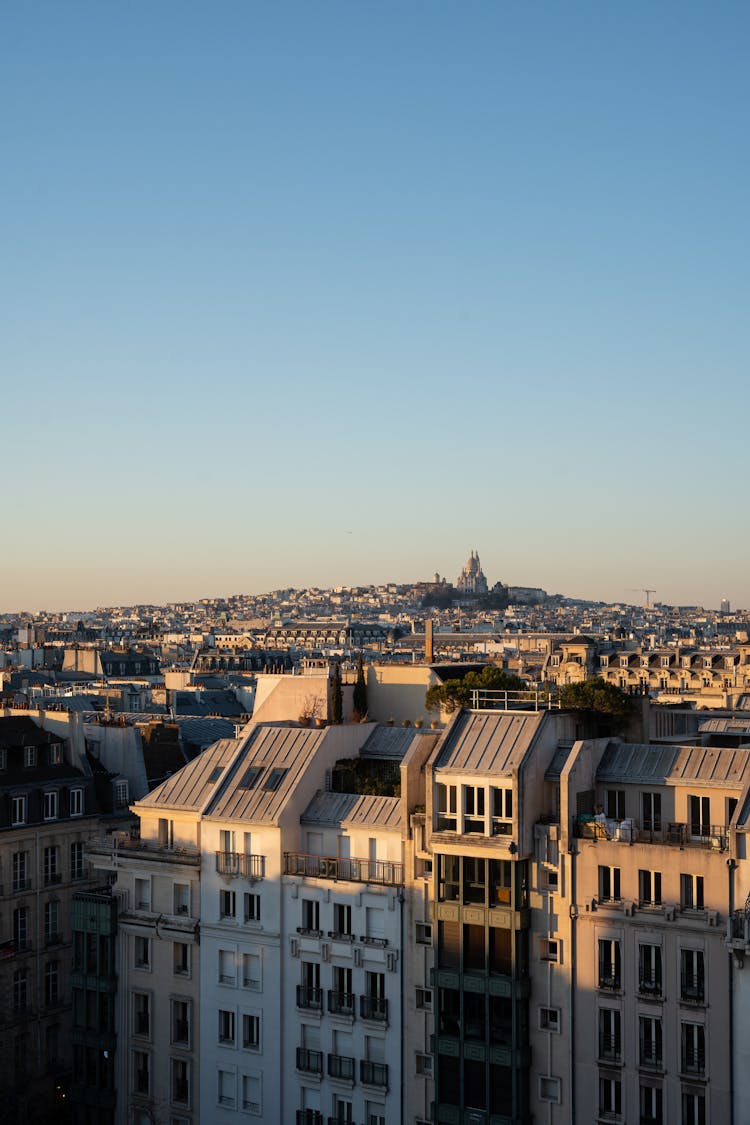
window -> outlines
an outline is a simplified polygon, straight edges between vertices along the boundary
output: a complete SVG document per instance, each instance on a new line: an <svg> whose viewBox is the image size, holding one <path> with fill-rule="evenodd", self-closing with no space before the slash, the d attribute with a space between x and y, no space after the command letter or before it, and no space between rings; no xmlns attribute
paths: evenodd
<svg viewBox="0 0 750 1125"><path fill-rule="evenodd" d="M181 1059L173 1058L171 1062L171 1099L174 1104L183 1105L190 1105L190 1076L189 1061Z"/></svg>
<svg viewBox="0 0 750 1125"><path fill-rule="evenodd" d="M559 1077L547 1076L540 1076L539 1081L539 1096L541 1101L559 1103L561 1099L561 1083Z"/></svg>
<svg viewBox="0 0 750 1125"><path fill-rule="evenodd" d="M30 948L28 925L29 912L27 907L16 908L13 912L13 927L14 943L17 950L25 950Z"/></svg>
<svg viewBox="0 0 750 1125"><path fill-rule="evenodd" d="M115 808L120 809L127 807L129 803L129 789L127 779L117 779L114 784L114 798Z"/></svg>
<svg viewBox="0 0 750 1125"><path fill-rule="evenodd" d="M220 1069L218 1072L218 1101L220 1105L229 1108L234 1108L236 1097L236 1075L234 1071Z"/></svg>
<svg viewBox="0 0 750 1125"><path fill-rule="evenodd" d="M220 918L224 919L236 917L236 892L227 890L220 890L219 894L220 898L219 907Z"/></svg>
<svg viewBox="0 0 750 1125"><path fill-rule="evenodd" d="M148 993L135 992L133 995L133 1034L137 1036L150 1036L150 997Z"/></svg>
<svg viewBox="0 0 750 1125"><path fill-rule="evenodd" d="M463 806L464 816L463 829L465 833L478 833L482 834L486 832L485 817L485 789L481 787L463 785Z"/></svg>
<svg viewBox="0 0 750 1125"><path fill-rule="evenodd" d="M683 1022L681 1026L681 1068L684 1073L694 1075L703 1075L705 1071L705 1030L702 1024Z"/></svg>
<svg viewBox="0 0 750 1125"><path fill-rule="evenodd" d="M301 903L302 917L302 923L299 932L305 934L319 936L321 933L319 925L319 905L318 900L302 899Z"/></svg>
<svg viewBox="0 0 750 1125"><path fill-rule="evenodd" d="M661 946L652 944L639 944L638 950L639 984L639 991L647 995L660 995L662 991L662 953Z"/></svg>
<svg viewBox="0 0 750 1125"><path fill-rule="evenodd" d="M639 1020L639 1062L641 1066L662 1067L662 1023L660 1018L640 1015Z"/></svg>
<svg viewBox="0 0 750 1125"><path fill-rule="evenodd" d="M606 818L620 820L625 818L625 791L621 790L608 789L606 792Z"/></svg>
<svg viewBox="0 0 750 1125"><path fill-rule="evenodd" d="M417 1053L416 1058L416 1073L420 1076L432 1076L433 1072L433 1058L430 1054Z"/></svg>
<svg viewBox="0 0 750 1125"><path fill-rule="evenodd" d="M541 1030L556 1032L560 1032L560 1010L556 1008L542 1007L539 1010L539 1026Z"/></svg>
<svg viewBox="0 0 750 1125"><path fill-rule="evenodd" d="M276 768L271 770L262 787L264 791L276 791L280 786L283 779L288 771L286 768Z"/></svg>
<svg viewBox="0 0 750 1125"><path fill-rule="evenodd" d="M33 768L36 766L37 758L37 748L33 746L26 746L24 749L24 768Z"/></svg>
<svg viewBox="0 0 750 1125"><path fill-rule="evenodd" d="M431 923L417 922L415 926L415 939L417 944L428 945L432 946L432 927Z"/></svg>
<svg viewBox="0 0 750 1125"><path fill-rule="evenodd" d="M662 902L661 881L661 873L656 871L652 871L640 869L638 874L639 882L639 905L642 907L649 907L660 906Z"/></svg>
<svg viewBox="0 0 750 1125"><path fill-rule="evenodd" d="M493 835L503 834L509 836L512 832L513 798L513 790L493 787L491 791L492 799L492 829Z"/></svg>
<svg viewBox="0 0 750 1125"><path fill-rule="evenodd" d="M207 783L213 784L217 782L220 778L223 772L223 767L219 766L214 768L208 778Z"/></svg>
<svg viewBox="0 0 750 1125"><path fill-rule="evenodd" d="M49 945L60 941L61 937L59 926L59 903L56 899L44 903L44 934L45 944Z"/></svg>
<svg viewBox="0 0 750 1125"><path fill-rule="evenodd" d="M366 932L365 937L366 941L372 943L386 945L385 932L385 911L379 907L371 907L367 906L365 912L365 928Z"/></svg>
<svg viewBox="0 0 750 1125"><path fill-rule="evenodd" d="M418 987L416 990L416 1008L419 1010L432 1011L433 997L432 990Z"/></svg>
<svg viewBox="0 0 750 1125"><path fill-rule="evenodd" d="M621 1012L617 1009L602 1008L598 1013L599 1043L598 1054L600 1059L610 1061L619 1061L622 1053L621 1028Z"/></svg>
<svg viewBox="0 0 750 1125"><path fill-rule="evenodd" d="M346 904L334 903L334 929L331 936L335 935L342 936L352 936L352 909L350 905Z"/></svg>
<svg viewBox="0 0 750 1125"><path fill-rule="evenodd" d="M263 767L256 767L254 766L247 769L238 787L250 790L254 788L262 772Z"/></svg>
<svg viewBox="0 0 750 1125"><path fill-rule="evenodd" d="M232 830L220 830L219 837L219 849L224 854L233 854L236 850L236 833Z"/></svg>
<svg viewBox="0 0 750 1125"><path fill-rule="evenodd" d="M379 1103L375 1103L370 1101L366 1101L365 1106L365 1125L386 1125L385 1106Z"/></svg>
<svg viewBox="0 0 750 1125"><path fill-rule="evenodd" d="M559 958L559 941L551 939L542 939L540 944L541 948L541 960L551 962L558 962Z"/></svg>
<svg viewBox="0 0 750 1125"><path fill-rule="evenodd" d="M176 942L173 945L173 970L175 975L186 976L190 976L189 944Z"/></svg>
<svg viewBox="0 0 750 1125"><path fill-rule="evenodd" d="M12 888L14 893L22 892L30 888L30 880L28 877L28 852L14 852L12 858Z"/></svg>
<svg viewBox="0 0 750 1125"><path fill-rule="evenodd" d="M705 999L705 976L704 951L695 949L681 949L681 999L688 1002L703 1003Z"/></svg>
<svg viewBox="0 0 750 1125"><path fill-rule="evenodd" d="M77 788L70 790L70 816L73 817L82 815L84 810L84 803L83 799L84 793L83 789Z"/></svg>
<svg viewBox="0 0 750 1125"><path fill-rule="evenodd" d="M148 1053L143 1051L134 1051L132 1056L133 1064L133 1091L135 1094L148 1095L150 1091L150 1057Z"/></svg>
<svg viewBox="0 0 750 1125"><path fill-rule="evenodd" d="M261 1074L246 1074L242 1076L242 1107L243 1111L253 1114L260 1115L262 1106L261 1093Z"/></svg>
<svg viewBox="0 0 750 1125"><path fill-rule="evenodd" d="M437 806L437 831L455 831L457 827L457 786L451 785L438 784L436 788Z"/></svg>
<svg viewBox="0 0 750 1125"><path fill-rule="evenodd" d="M705 1094L697 1092L682 1091L682 1114L681 1125L706 1125L705 1100Z"/></svg>
<svg viewBox="0 0 750 1125"><path fill-rule="evenodd" d="M218 1036L220 1044L228 1044L234 1046L235 1040L235 1014L233 1010L218 1010Z"/></svg>
<svg viewBox="0 0 750 1125"><path fill-rule="evenodd" d="M236 985L236 956L234 950L228 950L220 949L218 952L218 972L219 982L223 984Z"/></svg>
<svg viewBox="0 0 750 1125"><path fill-rule="evenodd" d="M185 1000L172 999L171 1004L171 1042L176 1045L190 1046L190 1017L189 1002Z"/></svg>
<svg viewBox="0 0 750 1125"><path fill-rule="evenodd" d="M243 1048L248 1049L259 1049L260 1045L260 1018L258 1015L245 1013L242 1018L243 1042Z"/></svg>
<svg viewBox="0 0 750 1125"><path fill-rule="evenodd" d="M619 902L621 899L621 872L620 868L600 865L598 869L599 877L599 900L604 903L609 902Z"/></svg>
<svg viewBox="0 0 750 1125"><path fill-rule="evenodd" d="M680 878L681 894L681 905L683 909L704 910L704 881L703 876L687 874L681 874Z"/></svg>
<svg viewBox="0 0 750 1125"><path fill-rule="evenodd" d="M688 799L688 811L691 837L706 837L711 835L710 798L691 795Z"/></svg>
<svg viewBox="0 0 750 1125"><path fill-rule="evenodd" d="M25 795L19 795L11 797L11 824L14 826L26 823L27 811L27 799Z"/></svg>
<svg viewBox="0 0 750 1125"><path fill-rule="evenodd" d="M242 954L242 986L249 989L260 990L262 986L261 969L261 959L260 954L248 953Z"/></svg>
<svg viewBox="0 0 750 1125"><path fill-rule="evenodd" d="M83 878L85 873L84 866L84 844L80 841L75 841L70 846L71 880L78 880Z"/></svg>
<svg viewBox="0 0 750 1125"><path fill-rule="evenodd" d="M47 821L57 819L58 815L58 791L46 791L43 796L43 818Z"/></svg>
<svg viewBox="0 0 750 1125"><path fill-rule="evenodd" d="M659 832L662 826L661 815L661 794L657 792L642 792L641 797L642 827L645 832Z"/></svg>
<svg viewBox="0 0 750 1125"><path fill-rule="evenodd" d="M640 1119L641 1125L663 1125L662 1088L640 1085Z"/></svg>
<svg viewBox="0 0 750 1125"><path fill-rule="evenodd" d="M176 882L173 885L173 907L175 915L189 915L190 911L190 885Z"/></svg>
<svg viewBox="0 0 750 1125"><path fill-rule="evenodd" d="M620 1080L606 1076L600 1076L599 1083L599 1113L602 1117L611 1119L619 1117L622 1111L622 1089Z"/></svg>
<svg viewBox="0 0 750 1125"><path fill-rule="evenodd" d="M13 1007L15 1012L21 1012L26 1010L28 1006L28 974L26 969L22 969L14 972L13 977Z"/></svg>
<svg viewBox="0 0 750 1125"><path fill-rule="evenodd" d="M599 988L614 989L621 989L621 950L619 941L611 939L599 939L598 950Z"/></svg>
<svg viewBox="0 0 750 1125"><path fill-rule="evenodd" d="M461 860L458 856L438 854L438 901L458 901L460 896L460 868ZM484 860L477 860L475 864L484 864ZM482 894L482 905L485 898Z"/></svg>
<svg viewBox="0 0 750 1125"><path fill-rule="evenodd" d="M254 922L260 922L261 918L260 899L260 895L246 892L244 895L244 919L245 923Z"/></svg>
<svg viewBox="0 0 750 1125"><path fill-rule="evenodd" d="M147 878L135 878L134 883L134 896L136 909L146 911L150 911L151 907L151 880L148 876Z"/></svg>
<svg viewBox="0 0 750 1125"><path fill-rule="evenodd" d="M145 937L136 936L134 940L135 958L135 966L138 968L150 968L151 959L150 958L150 939Z"/></svg>
<svg viewBox="0 0 750 1125"><path fill-rule="evenodd" d="M58 867L58 859L59 851L56 846L48 846L43 849L43 876L45 885L57 884L61 881L61 877Z"/></svg>

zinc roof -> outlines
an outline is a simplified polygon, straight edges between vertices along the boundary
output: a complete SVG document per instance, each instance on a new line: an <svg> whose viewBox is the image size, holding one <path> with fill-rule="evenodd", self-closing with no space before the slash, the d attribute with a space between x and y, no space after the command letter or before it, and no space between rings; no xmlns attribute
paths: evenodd
<svg viewBox="0 0 750 1125"><path fill-rule="evenodd" d="M140 800L138 804L144 806L156 805L194 811L201 811L206 807L216 791L217 787L225 778L227 768L236 754L240 744L235 739L222 739L210 747ZM209 780L213 773L221 767L222 773L215 783Z"/></svg>
<svg viewBox="0 0 750 1125"><path fill-rule="evenodd" d="M413 728L391 727L385 725L377 724L360 751L362 756L396 759L402 760L415 737L423 737Z"/></svg>
<svg viewBox="0 0 750 1125"><path fill-rule="evenodd" d="M210 816L248 820L269 824L275 823L287 800L325 737L325 730L292 726L258 726L250 729L231 781L221 789L217 797L205 811ZM249 767L261 768L261 772L252 788L242 787L242 781ZM285 770L278 786L272 790L264 789L273 769Z"/></svg>
<svg viewBox="0 0 750 1125"><path fill-rule="evenodd" d="M613 743L607 747L597 770L597 780L602 782L617 781L628 783L661 784L690 784L701 787L722 787L743 788L750 773L750 753L745 749Z"/></svg>
<svg viewBox="0 0 750 1125"><path fill-rule="evenodd" d="M750 734L750 718L745 719L731 718L712 718L700 724L698 729L702 733L721 733Z"/></svg>
<svg viewBox="0 0 750 1125"><path fill-rule="evenodd" d="M402 821L400 799L395 797L318 792L300 819L302 823L333 826L372 827L400 830Z"/></svg>
<svg viewBox="0 0 750 1125"><path fill-rule="evenodd" d="M521 763L541 724L544 714L509 712L463 712L448 731L435 765L436 769L507 776Z"/></svg>

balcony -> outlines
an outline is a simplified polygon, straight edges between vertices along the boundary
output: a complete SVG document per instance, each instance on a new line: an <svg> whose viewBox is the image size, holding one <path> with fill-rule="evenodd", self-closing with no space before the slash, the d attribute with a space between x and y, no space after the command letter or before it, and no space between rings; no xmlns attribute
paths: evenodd
<svg viewBox="0 0 750 1125"><path fill-rule="evenodd" d="M336 1054L328 1054L328 1075L329 1077L353 1083L355 1079L355 1060L353 1057L343 1056Z"/></svg>
<svg viewBox="0 0 750 1125"><path fill-rule="evenodd" d="M355 939L355 935L350 932L343 932L333 930L335 931L328 931L328 937L332 940L340 942L352 943Z"/></svg>
<svg viewBox="0 0 750 1125"><path fill-rule="evenodd" d="M599 970L598 985L599 989L616 990L621 990L621 971L617 964L609 962L599 962Z"/></svg>
<svg viewBox="0 0 750 1125"><path fill-rule="evenodd" d="M693 847L722 852L728 849L728 827L724 825L690 824L686 822L671 822L655 825L645 824L635 819L614 820L600 814L596 816L581 814L574 820L574 835L579 838L597 841L610 841L628 843L651 843L681 847Z"/></svg>
<svg viewBox="0 0 750 1125"><path fill-rule="evenodd" d="M311 1109L298 1109L296 1112L296 1120L295 1125L323 1125L323 1116L320 1111Z"/></svg>
<svg viewBox="0 0 750 1125"><path fill-rule="evenodd" d="M368 860L364 859L327 857L287 852L284 856L284 874L287 875L390 886L402 886L404 882L403 863Z"/></svg>
<svg viewBox="0 0 750 1125"><path fill-rule="evenodd" d="M387 1089L388 1081L388 1065L367 1060L360 1060L360 1081L364 1084L379 1087L383 1089Z"/></svg>
<svg viewBox="0 0 750 1125"><path fill-rule="evenodd" d="M321 1051L307 1049L299 1047L296 1051L296 1064L297 1070L304 1073L322 1076L323 1070L323 1055Z"/></svg>
<svg viewBox="0 0 750 1125"><path fill-rule="evenodd" d="M355 1013L355 997L353 993L347 992L342 992L329 990L328 995L328 1012L331 1014L345 1016L353 1018Z"/></svg>
<svg viewBox="0 0 750 1125"><path fill-rule="evenodd" d="M388 1016L388 999L365 995L360 996L360 997L360 1014L362 1019L375 1022L386 1023Z"/></svg>
<svg viewBox="0 0 750 1125"><path fill-rule="evenodd" d="M251 881L261 881L265 876L265 855L218 851L215 853L216 859L216 870L220 875L235 877L243 877Z"/></svg>
<svg viewBox="0 0 750 1125"><path fill-rule="evenodd" d="M106 837L102 837L89 841L86 850L88 856L106 856L115 859L139 858L154 862L195 866L200 866L201 858L198 848L194 845L186 845L179 847L169 847L156 840L132 839L129 833L121 832Z"/></svg>
<svg viewBox="0 0 750 1125"><path fill-rule="evenodd" d="M322 1009L322 1003L323 989L301 985L296 988L297 1007L301 1009L320 1012Z"/></svg>
<svg viewBox="0 0 750 1125"><path fill-rule="evenodd" d="M654 999L661 998L662 994L662 980L660 975L652 974L641 974L639 978L638 987L639 992L643 997Z"/></svg>

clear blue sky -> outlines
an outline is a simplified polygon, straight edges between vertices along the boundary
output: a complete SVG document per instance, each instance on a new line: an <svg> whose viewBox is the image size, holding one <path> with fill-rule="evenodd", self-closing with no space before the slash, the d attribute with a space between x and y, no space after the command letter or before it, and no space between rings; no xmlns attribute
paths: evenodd
<svg viewBox="0 0 750 1125"><path fill-rule="evenodd" d="M750 604L747 441L750 259L747 216L750 7L745 3L404 2L206 3L6 0L0 11L0 247L0 429L4 485L0 610L159 601L286 586L418 579L438 571L453 578L474 546L489 577L575 595L639 601L626 587L651 586L664 601Z"/></svg>

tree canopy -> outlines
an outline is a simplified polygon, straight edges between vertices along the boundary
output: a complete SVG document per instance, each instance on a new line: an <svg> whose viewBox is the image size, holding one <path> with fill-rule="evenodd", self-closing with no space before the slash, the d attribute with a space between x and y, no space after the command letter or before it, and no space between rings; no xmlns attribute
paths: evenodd
<svg viewBox="0 0 750 1125"><path fill-rule="evenodd" d="M633 707L632 697L615 685L598 677L580 683L564 685L559 689L559 701L562 708L579 710L600 715L606 715L623 720L631 714Z"/></svg>
<svg viewBox="0 0 750 1125"><path fill-rule="evenodd" d="M460 708L470 706L472 690L528 691L528 684L519 677L493 665L487 665L479 672L469 672L463 678L450 679L441 684L433 685L427 691L425 703L426 709L432 711L442 710L451 713Z"/></svg>
<svg viewBox="0 0 750 1125"><path fill-rule="evenodd" d="M353 710L360 719L364 719L367 714L367 692L364 668L361 652L357 660L356 679L353 692Z"/></svg>

